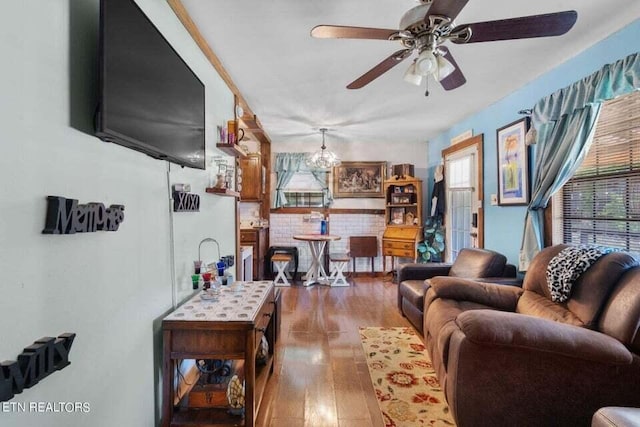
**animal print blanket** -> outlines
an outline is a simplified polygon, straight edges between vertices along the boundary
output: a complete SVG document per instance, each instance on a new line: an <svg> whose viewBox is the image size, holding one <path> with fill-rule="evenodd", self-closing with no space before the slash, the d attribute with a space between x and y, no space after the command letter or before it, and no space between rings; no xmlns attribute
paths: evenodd
<svg viewBox="0 0 640 427"><path fill-rule="evenodd" d="M617 251L617 249L600 246L590 245L579 245L567 247L560 252L548 263L546 274L547 282L553 302L562 302L567 301L571 293L572 286L577 279L601 257L606 254Z"/></svg>

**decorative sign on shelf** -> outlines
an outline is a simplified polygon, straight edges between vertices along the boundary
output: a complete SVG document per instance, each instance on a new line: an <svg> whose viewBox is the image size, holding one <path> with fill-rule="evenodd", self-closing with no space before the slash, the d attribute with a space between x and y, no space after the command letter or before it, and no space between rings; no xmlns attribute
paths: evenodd
<svg viewBox="0 0 640 427"><path fill-rule="evenodd" d="M83 232L94 232L99 230L110 231L117 231L124 218L124 205L112 205L107 209L103 203L93 202L82 205L78 204L78 200L55 196L47 196L48 205L47 210L45 227L42 232L44 234L73 234Z"/></svg>
<svg viewBox="0 0 640 427"><path fill-rule="evenodd" d="M173 196L174 203L173 208L174 212L198 212L200 204L200 196L196 194L180 191L174 191Z"/></svg>
<svg viewBox="0 0 640 427"><path fill-rule="evenodd" d="M22 353L18 355L17 361L4 361L0 363L0 402L8 401L18 394L22 392L24 388L30 388L52 373L69 365L69 353L75 337L75 333L64 333L57 338L49 337L42 338L25 348Z"/></svg>

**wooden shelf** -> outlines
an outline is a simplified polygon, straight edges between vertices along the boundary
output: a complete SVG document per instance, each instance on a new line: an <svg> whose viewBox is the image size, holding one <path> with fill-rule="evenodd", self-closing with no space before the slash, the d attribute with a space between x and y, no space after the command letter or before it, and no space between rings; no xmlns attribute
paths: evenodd
<svg viewBox="0 0 640 427"><path fill-rule="evenodd" d="M217 143L216 146L218 149L224 152L229 155L237 157L245 157L247 154L244 149L242 149L239 145L235 144Z"/></svg>
<svg viewBox="0 0 640 427"><path fill-rule="evenodd" d="M384 181L385 207L385 218L386 228L382 239L383 271L386 271L386 257L391 256L391 268L394 269L394 257L411 258L416 262L418 257L417 246L422 239L422 227L418 224L422 224L422 181L409 176L404 177L393 177ZM393 223L397 219L402 223ZM399 203L401 201L406 203Z"/></svg>
<svg viewBox="0 0 640 427"><path fill-rule="evenodd" d="M264 133L262 126L258 119L256 115L244 114L243 116L238 118L241 124L246 131L253 133L259 132L260 133Z"/></svg>
<svg viewBox="0 0 640 427"><path fill-rule="evenodd" d="M240 193L239 192L228 189L209 187L207 187L206 190L207 193L216 194L220 196L224 196L231 197L239 198L240 197Z"/></svg>
<svg viewBox="0 0 640 427"><path fill-rule="evenodd" d="M169 426L188 426L192 427L197 426L203 427L214 426L218 427L223 426L235 426L240 425L244 421L242 417L229 414L226 408L202 408L198 409L192 408L187 409L179 408L174 412L174 416Z"/></svg>
<svg viewBox="0 0 640 427"><path fill-rule="evenodd" d="M267 360L266 365L257 365L256 370L255 393L257 397L256 408L256 414L259 413L260 407L264 393L269 377L273 370L274 357L271 353Z"/></svg>

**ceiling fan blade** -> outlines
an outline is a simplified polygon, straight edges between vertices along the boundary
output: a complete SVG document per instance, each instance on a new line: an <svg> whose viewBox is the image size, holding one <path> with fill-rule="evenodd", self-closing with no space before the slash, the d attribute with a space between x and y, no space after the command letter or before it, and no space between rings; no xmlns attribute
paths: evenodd
<svg viewBox="0 0 640 427"><path fill-rule="evenodd" d="M482 42L504 40L541 37L562 35L569 31L575 23L577 19L577 11L570 10L556 13L537 15L508 19L474 23L463 25L453 30L455 33L460 28L471 28L471 37L466 43ZM465 43L464 39L451 39L455 43Z"/></svg>
<svg viewBox="0 0 640 427"><path fill-rule="evenodd" d="M429 15L437 15L449 17L452 20L454 20L467 3L469 0L434 0L429 8L428 13L425 17L425 22L429 23L428 22Z"/></svg>
<svg viewBox="0 0 640 427"><path fill-rule="evenodd" d="M348 85L346 89L358 89L363 87L371 82L398 64L412 53L412 49L404 49L396 52L391 55L374 67Z"/></svg>
<svg viewBox="0 0 640 427"><path fill-rule="evenodd" d="M438 49L444 52L443 57L447 60L454 66L455 70L449 75L440 81L440 83L443 87L447 91L455 89L465 84L466 80L460 68L453 57L450 51L446 47L442 46Z"/></svg>
<svg viewBox="0 0 640 427"><path fill-rule="evenodd" d="M391 35L398 32L398 30L392 29L369 28L363 27L342 26L322 25L318 25L311 30L311 36L317 38L338 38L361 39L371 39L388 40Z"/></svg>

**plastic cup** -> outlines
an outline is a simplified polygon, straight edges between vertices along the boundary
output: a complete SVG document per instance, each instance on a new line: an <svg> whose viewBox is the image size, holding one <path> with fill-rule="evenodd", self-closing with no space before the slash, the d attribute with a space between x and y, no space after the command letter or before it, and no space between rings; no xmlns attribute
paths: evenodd
<svg viewBox="0 0 640 427"><path fill-rule="evenodd" d="M219 278L224 276L225 264L223 261L220 261L216 264Z"/></svg>
<svg viewBox="0 0 640 427"><path fill-rule="evenodd" d="M198 289L199 286L200 276L199 274L194 274L191 276L193 287L193 289Z"/></svg>

